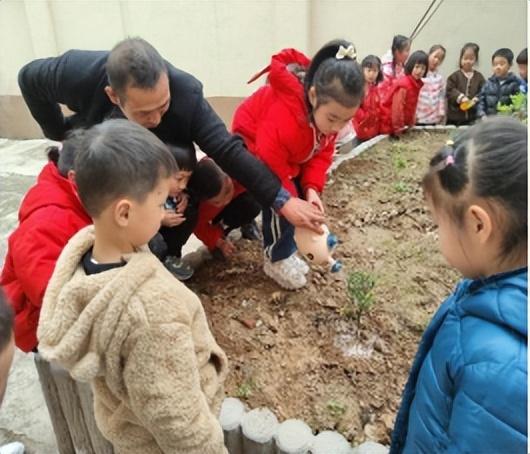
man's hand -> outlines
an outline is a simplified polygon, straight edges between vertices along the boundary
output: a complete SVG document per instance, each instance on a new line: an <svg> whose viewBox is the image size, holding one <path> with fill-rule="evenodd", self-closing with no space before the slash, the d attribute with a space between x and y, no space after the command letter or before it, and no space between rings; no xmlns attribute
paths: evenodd
<svg viewBox="0 0 530 454"><path fill-rule="evenodd" d="M236 250L235 246L231 241L220 238L216 243L216 247L220 250L225 258L228 258L233 255Z"/></svg>
<svg viewBox="0 0 530 454"><path fill-rule="evenodd" d="M316 207L310 203L299 198L291 197L278 212L287 219L292 225L302 227L308 228L319 234L324 232L321 226L325 219L324 213L322 212Z"/></svg>
<svg viewBox="0 0 530 454"><path fill-rule="evenodd" d="M308 188L306 192L306 201L318 208L323 214L325 212L324 207L322 202L316 190L312 188Z"/></svg>
<svg viewBox="0 0 530 454"><path fill-rule="evenodd" d="M174 227L179 225L183 223L186 219L181 213L178 213L173 210L166 210L166 211L162 220L161 223L164 227Z"/></svg>

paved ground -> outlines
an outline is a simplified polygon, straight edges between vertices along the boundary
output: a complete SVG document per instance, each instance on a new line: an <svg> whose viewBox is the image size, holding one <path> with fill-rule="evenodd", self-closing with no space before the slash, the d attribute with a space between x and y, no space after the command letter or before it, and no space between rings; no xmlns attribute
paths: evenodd
<svg viewBox="0 0 530 454"><path fill-rule="evenodd" d="M53 454L57 452L54 435L34 365L32 354L25 354L17 350L13 366L10 373L7 391L4 402L0 410L0 445L10 441L22 441L26 446L26 453ZM34 182L36 176L46 162L45 148L53 142L42 140L12 141L5 139L0 139L0 263L2 265L7 248L6 242L9 234L17 224L17 214L20 201L27 190ZM191 251L198 247L198 240L193 237L186 246L184 252Z"/></svg>

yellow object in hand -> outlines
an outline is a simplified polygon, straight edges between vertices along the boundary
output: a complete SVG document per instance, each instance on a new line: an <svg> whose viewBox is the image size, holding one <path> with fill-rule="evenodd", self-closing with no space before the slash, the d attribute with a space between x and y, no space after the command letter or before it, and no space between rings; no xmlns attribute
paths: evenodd
<svg viewBox="0 0 530 454"><path fill-rule="evenodd" d="M460 110L465 111L466 111L472 108L475 104L474 100L472 99L473 100L469 100L461 102L459 106Z"/></svg>

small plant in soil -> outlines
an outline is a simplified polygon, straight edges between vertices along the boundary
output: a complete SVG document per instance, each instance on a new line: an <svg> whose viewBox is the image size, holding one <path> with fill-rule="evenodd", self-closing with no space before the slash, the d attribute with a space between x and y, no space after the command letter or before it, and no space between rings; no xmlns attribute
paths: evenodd
<svg viewBox="0 0 530 454"><path fill-rule="evenodd" d="M394 161L394 165L397 171L408 168L407 167L407 160L401 156L399 155L395 157Z"/></svg>
<svg viewBox="0 0 530 454"><path fill-rule="evenodd" d="M410 190L409 186L403 181L396 181L393 186L394 192L402 193L409 192Z"/></svg>
<svg viewBox="0 0 530 454"><path fill-rule="evenodd" d="M335 418L339 418L343 416L345 414L346 410L346 405L339 401L332 399L327 402L326 406L331 416Z"/></svg>
<svg viewBox="0 0 530 454"><path fill-rule="evenodd" d="M253 390L257 389L256 388L256 384L252 378L250 378L244 382L239 385L236 392L236 397L247 399L252 395Z"/></svg>
<svg viewBox="0 0 530 454"><path fill-rule="evenodd" d="M347 295L349 300L347 304L343 307L342 312L343 316L356 319L359 329L361 322L361 317L370 311L374 303L373 293L373 289L375 286L375 279L371 274L359 271L349 273L347 280Z"/></svg>

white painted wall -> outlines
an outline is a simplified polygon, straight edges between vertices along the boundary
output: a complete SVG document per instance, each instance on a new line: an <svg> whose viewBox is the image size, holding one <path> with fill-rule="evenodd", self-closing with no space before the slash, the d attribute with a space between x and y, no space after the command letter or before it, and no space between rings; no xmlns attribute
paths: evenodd
<svg viewBox="0 0 530 454"><path fill-rule="evenodd" d="M126 36L140 36L152 43L164 57L176 66L193 74L203 82L207 96L235 96L250 93L254 87L246 87L245 80L267 65L271 54L282 47L294 47L308 51L308 2L283 0L186 0L158 1L136 0L127 1L107 0L2 0L0 4L0 95L19 93L16 80L17 72L24 63L37 58L57 55L72 48L106 50Z"/></svg>
<svg viewBox="0 0 530 454"><path fill-rule="evenodd" d="M246 86L245 80L266 65L271 54L284 47L294 47L311 54L331 38L347 37L356 43L360 58L369 53L381 55L387 50L395 33L409 34L432 0L147 0L0 0L0 95L19 95L16 79L18 71L23 64L35 58L57 55L71 48L96 49L109 49L118 41L127 36L141 36L151 42L163 56L177 66L192 73L204 82L206 96L245 96L258 85ZM447 47L449 53L441 70L447 75L455 69L461 45L467 41L476 41L481 47L481 69L486 77L490 74L490 55L498 47L510 47L516 55L525 46L527 33L527 4L525 0L445 0L441 7L413 45L413 49L426 49L438 42Z"/></svg>
<svg viewBox="0 0 530 454"><path fill-rule="evenodd" d="M497 48L508 47L513 51L515 56L527 45L527 1L520 0L445 0L423 29L412 45L412 50L423 50L427 52L433 44L442 44L447 50L446 58L440 69L441 73L447 76L457 69L461 47L468 41L477 43L480 47L480 63L478 68L487 79L491 74L491 56ZM361 58L368 54L383 55L390 47L394 34L410 35L430 4L432 0L319 0L313 4L313 32L311 38L311 51L316 51L320 45L336 37L343 37L353 41ZM514 72L518 71L514 57Z"/></svg>

